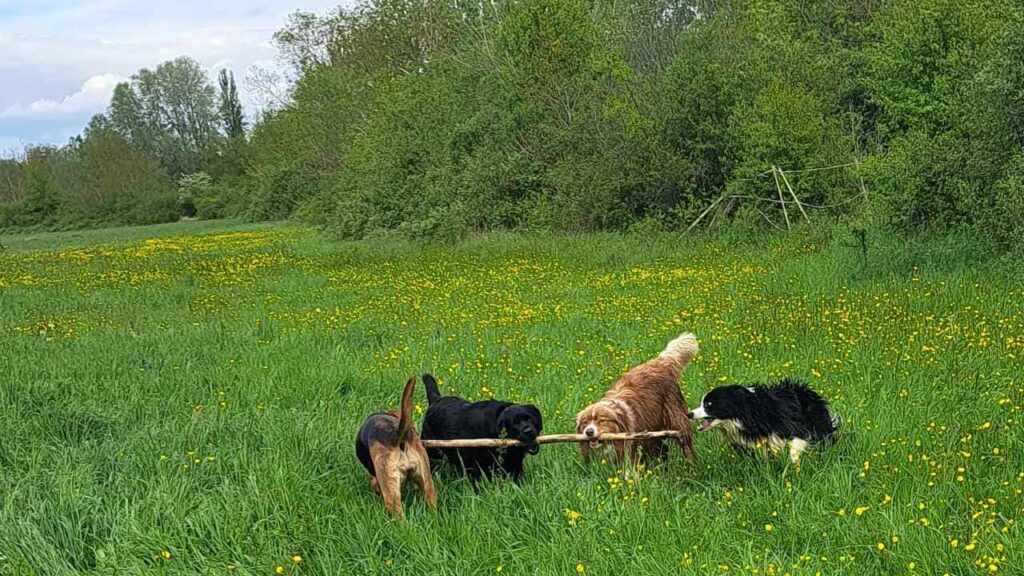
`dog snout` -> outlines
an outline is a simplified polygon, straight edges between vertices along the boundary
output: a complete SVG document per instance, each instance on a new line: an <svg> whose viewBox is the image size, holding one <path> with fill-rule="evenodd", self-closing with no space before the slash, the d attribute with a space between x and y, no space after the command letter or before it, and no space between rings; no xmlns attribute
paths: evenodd
<svg viewBox="0 0 1024 576"><path fill-rule="evenodd" d="M584 435L589 438L593 438L597 436L597 429L592 425L588 425L584 430Z"/></svg>
<svg viewBox="0 0 1024 576"><path fill-rule="evenodd" d="M694 418L694 412L691 411L686 413L686 415L688 419L693 420Z"/></svg>

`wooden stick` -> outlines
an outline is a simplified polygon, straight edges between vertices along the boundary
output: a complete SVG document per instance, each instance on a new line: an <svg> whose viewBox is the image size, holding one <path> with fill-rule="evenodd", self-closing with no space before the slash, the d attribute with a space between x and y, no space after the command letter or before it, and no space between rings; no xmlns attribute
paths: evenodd
<svg viewBox="0 0 1024 576"><path fill-rule="evenodd" d="M864 183L863 177L861 173L860 166L859 158L855 158L855 164L860 184L861 193L867 198L868 192Z"/></svg>
<svg viewBox="0 0 1024 576"><path fill-rule="evenodd" d="M726 198L727 194L723 194L704 210L697 218L693 223L691 223L684 233L687 233L697 225L706 215L709 212L721 201Z"/></svg>
<svg viewBox="0 0 1024 576"><path fill-rule="evenodd" d="M805 221L809 222L808 216L804 210L802 204L797 197L787 178L785 174L781 168L777 168L777 169L793 199L797 205L799 209L805 220Z"/></svg>
<svg viewBox="0 0 1024 576"><path fill-rule="evenodd" d="M788 215L784 198L778 175L778 168L773 165L772 168L772 174L774 178L778 194L785 220L787 231L791 229L790 221Z"/></svg>
<svg viewBox="0 0 1024 576"><path fill-rule="evenodd" d="M423 446L427 448L467 448L516 447L525 447L529 445L514 439L479 438L481 439L465 439L439 440L421 439ZM631 433L610 433L599 436L596 440L602 442L679 437L685 434L675 430L666 430L664 431L651 431ZM576 443L590 441L594 439L581 434L556 434L552 435L537 436L536 444L565 443Z"/></svg>

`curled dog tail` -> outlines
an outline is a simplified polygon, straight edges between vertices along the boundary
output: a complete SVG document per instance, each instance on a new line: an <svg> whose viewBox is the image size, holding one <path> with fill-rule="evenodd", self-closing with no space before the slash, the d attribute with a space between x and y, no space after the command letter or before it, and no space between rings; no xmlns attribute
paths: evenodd
<svg viewBox="0 0 1024 576"><path fill-rule="evenodd" d="M427 392L428 404L434 404L441 396L437 382L431 374L428 373L423 375L423 381Z"/></svg>
<svg viewBox="0 0 1024 576"><path fill-rule="evenodd" d="M397 442L399 445L405 442L415 433L412 415L412 400L416 379L414 375L407 382L404 389L401 402L400 415L397 433Z"/></svg>
<svg viewBox="0 0 1024 576"><path fill-rule="evenodd" d="M829 408L830 418L830 422L832 426L832 431L828 438L832 439L839 432L843 425L843 419L841 415L833 409Z"/></svg>
<svg viewBox="0 0 1024 576"><path fill-rule="evenodd" d="M673 361L681 368L685 366L697 353L699 349L697 339L695 335L687 332L682 334L668 343L666 347L659 356Z"/></svg>

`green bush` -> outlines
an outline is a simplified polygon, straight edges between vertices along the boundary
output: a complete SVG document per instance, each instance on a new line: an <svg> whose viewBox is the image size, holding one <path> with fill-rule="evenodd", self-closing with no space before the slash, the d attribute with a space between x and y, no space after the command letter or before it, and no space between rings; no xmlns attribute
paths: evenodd
<svg viewBox="0 0 1024 576"><path fill-rule="evenodd" d="M298 205L314 194L316 188L314 182L297 168L282 168L284 169L268 170L256 176L249 204L245 216L251 220L280 220L290 217Z"/></svg>
<svg viewBox="0 0 1024 576"><path fill-rule="evenodd" d="M21 216L22 206L20 202L9 202L7 203L0 203L0 230L7 229L13 229L22 226Z"/></svg>
<svg viewBox="0 0 1024 576"><path fill-rule="evenodd" d="M1005 245L1020 247L1024 246L1024 153L1018 153L1007 167L1003 177L993 185L993 205L991 209L981 223L991 231L996 238Z"/></svg>
<svg viewBox="0 0 1024 576"><path fill-rule="evenodd" d="M178 193L177 202L179 213L185 217L195 217L197 214L197 199L210 196L213 183L211 178L206 172L198 172L181 176L178 180Z"/></svg>
<svg viewBox="0 0 1024 576"><path fill-rule="evenodd" d="M141 115L144 74L116 91L109 114L93 118L84 134L65 147L33 150L24 161L0 163L0 198L19 201L2 218L13 226L68 226L157 220L185 215L212 218L240 215L253 220L299 218L330 228L343 237L399 235L450 240L501 229L679 231L716 200L725 199L706 221L743 228L777 225L783 218L771 167L781 167L815 222L909 236L968 228L993 231L1008 246L1019 231L1020 151L1024 145L1024 7L1017 1L894 0L880 3L725 0L720 2L543 0L502 0L481 4L412 0L371 0L350 11L294 15L274 39L296 77L289 102L257 119L248 138L235 129L230 138L206 130L204 145L174 147L175 138ZM210 175L188 175L174 191L166 166ZM185 66L196 80L203 74L183 60L163 71Z"/></svg>

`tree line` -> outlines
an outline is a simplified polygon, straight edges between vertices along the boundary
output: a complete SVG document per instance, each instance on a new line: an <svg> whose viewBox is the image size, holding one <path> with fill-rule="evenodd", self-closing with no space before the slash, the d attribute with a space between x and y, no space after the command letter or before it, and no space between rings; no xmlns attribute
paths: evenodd
<svg viewBox="0 0 1024 576"><path fill-rule="evenodd" d="M181 59L138 74L116 90L109 110L66 147L34 149L24 159L0 165L0 226L45 223L57 213L75 222L150 221L188 215L310 220L350 238L392 234L437 238L498 229L607 230L674 229L730 223L779 227L801 207L811 218L907 232L973 227L1008 245L1020 241L1024 225L1024 9L1014 0L967 3L950 0L493 0L370 0L355 8L322 15L295 13L273 39L295 79L287 102L246 127L229 73L213 88L195 64Z"/></svg>
<svg viewBox="0 0 1024 576"><path fill-rule="evenodd" d="M116 85L107 112L93 116L82 133L63 146L30 146L20 158L0 160L0 228L65 228L125 224L143 224L172 221L202 212L208 217L220 217L229 202L240 203L245 174L246 126L233 73L221 70L218 89L211 84L205 70L191 58L183 57L135 73L129 81Z"/></svg>

